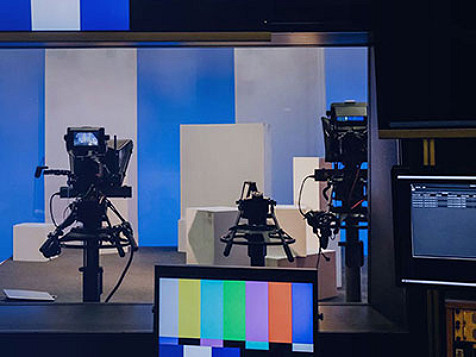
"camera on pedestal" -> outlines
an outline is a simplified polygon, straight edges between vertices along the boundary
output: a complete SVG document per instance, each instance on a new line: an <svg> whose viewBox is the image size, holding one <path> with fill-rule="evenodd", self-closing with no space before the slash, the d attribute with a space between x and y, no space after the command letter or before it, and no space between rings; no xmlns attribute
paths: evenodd
<svg viewBox="0 0 476 357"><path fill-rule="evenodd" d="M248 248L248 255L250 258L251 266L265 266L265 258L267 254L267 246L274 245L281 245L289 261L293 262L294 258L288 245L296 241L291 237L280 227L275 214L275 210L276 202L266 197L258 190L256 182L245 182L243 186L240 199L237 202L239 212L234 226L230 228L228 233L221 238L222 242L226 243L224 255L229 256L233 245L246 245ZM247 223L241 223L244 219Z"/></svg>
<svg viewBox="0 0 476 357"><path fill-rule="evenodd" d="M138 250L131 225L120 213L108 198L127 198L132 197L132 188L123 184L133 148L132 140L124 139L110 138L105 132L104 128L86 127L77 128L68 128L64 138L70 162L70 170L62 170L50 169L45 166L37 167L35 177L46 175L58 175L67 177L67 187L62 187L51 198L58 194L61 198L74 199L68 207L70 212L63 222L57 224L53 218L56 229L48 235L47 239L40 248L40 252L47 258L59 255L63 248L82 249L84 265L80 270L83 275L83 301L99 302L102 292L102 276L103 270L99 263L99 249L116 249L121 258L125 256L125 248L130 246L130 257L125 269L118 283L106 300L110 299L121 283L132 261L133 253ZM113 225L108 216L109 210L115 214L119 220L119 224ZM68 233L64 232L69 226L73 226Z"/></svg>
<svg viewBox="0 0 476 357"><path fill-rule="evenodd" d="M325 142L325 161L333 163L334 169L316 169L313 175L306 177L301 187L301 193L305 181L310 178L319 181L327 182L327 186L323 191L323 195L329 202L327 211L310 211L306 213L302 212L304 217L320 239L320 249L326 249L329 240L338 232L339 228L345 229L346 235L346 241L338 244L345 247L345 277L346 297L347 301L356 302L361 301L361 287L360 270L364 262L363 242L359 240L359 230L367 229L368 215L367 208L364 204L367 200L367 169L363 168L363 164L367 162L368 132L368 123L367 104L353 101L348 101L340 103L332 103L330 109L322 119Z"/></svg>

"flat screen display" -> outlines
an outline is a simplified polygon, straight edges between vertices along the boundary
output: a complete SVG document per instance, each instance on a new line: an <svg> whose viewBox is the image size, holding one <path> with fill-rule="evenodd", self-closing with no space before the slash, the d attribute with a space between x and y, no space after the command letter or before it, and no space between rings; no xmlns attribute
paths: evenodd
<svg viewBox="0 0 476 357"><path fill-rule="evenodd" d="M189 277L187 273L198 267L183 267L182 274L177 274L171 278L159 273L165 270L158 267L156 281L156 301L158 306L157 329L158 356L183 356L187 357L216 356L315 356L315 332L317 328L315 320L315 285L313 280L293 279L294 271L286 270L285 275L281 270L281 279L272 278L272 271L260 270L254 278L245 276L241 278L228 275L232 269L216 268L207 268L202 271L201 277ZM247 273L253 273L255 269L249 269Z"/></svg>
<svg viewBox="0 0 476 357"><path fill-rule="evenodd" d="M393 208L395 255L396 263L395 268L398 285L417 284L439 286L476 288L476 279L474 265L476 258L476 176L466 172L459 175L433 170L424 170L413 172L397 166L393 171Z"/></svg>
<svg viewBox="0 0 476 357"><path fill-rule="evenodd" d="M92 132L77 132L75 133L74 134L74 146L77 147L95 147L99 146L99 142L96 133Z"/></svg>
<svg viewBox="0 0 476 357"><path fill-rule="evenodd" d="M413 256L422 258L461 259L476 259L476 185L472 184L456 183L450 184L446 183L411 183L412 205L411 209L412 231L412 244Z"/></svg>

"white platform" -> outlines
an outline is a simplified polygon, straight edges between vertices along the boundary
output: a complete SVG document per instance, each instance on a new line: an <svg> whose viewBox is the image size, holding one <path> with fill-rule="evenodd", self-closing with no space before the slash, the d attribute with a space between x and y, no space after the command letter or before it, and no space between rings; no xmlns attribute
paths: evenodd
<svg viewBox="0 0 476 357"><path fill-rule="evenodd" d="M185 249L188 264L241 265L250 265L250 259L247 254L247 246L234 245L229 258L223 255L225 245L219 241L220 237L227 233L230 227L235 225L238 212L236 207L193 207L187 209L185 235ZM308 226L296 207L291 205L277 205L275 210L277 219L282 229L295 239L296 243L289 246L296 257L304 257L318 253L318 238L312 233L312 228ZM269 256L282 256L284 252L282 246L269 246L267 252Z"/></svg>
<svg viewBox="0 0 476 357"><path fill-rule="evenodd" d="M233 246L231 253L227 258L223 254L225 244L220 242L220 237L227 233L229 228L235 224L238 212L237 207L203 207L199 208L187 208L186 239L187 237L186 254L187 264L220 265L249 265L249 260L246 247L242 246Z"/></svg>
<svg viewBox="0 0 476 357"><path fill-rule="evenodd" d="M13 261L40 262L45 262L50 260L46 258L38 251L40 247L45 241L48 234L56 228L53 224L45 223L24 223L20 224L14 225L13 230Z"/></svg>

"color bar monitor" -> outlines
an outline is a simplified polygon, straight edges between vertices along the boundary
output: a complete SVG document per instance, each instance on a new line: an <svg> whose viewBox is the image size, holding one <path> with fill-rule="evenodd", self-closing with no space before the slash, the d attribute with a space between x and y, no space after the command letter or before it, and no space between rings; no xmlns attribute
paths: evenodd
<svg viewBox="0 0 476 357"><path fill-rule="evenodd" d="M476 173L456 175L433 171L429 172L414 172L401 168L395 168L393 175L393 205L397 282L404 285L411 285L418 284L451 287L465 287L472 288L476 287L476 275L474 269L476 258Z"/></svg>
<svg viewBox="0 0 476 357"><path fill-rule="evenodd" d="M178 265L160 265L155 267L155 288L154 331L157 355L161 357L219 357L278 356L316 356L318 326L317 283L317 271L310 269L263 268L257 267L247 268L213 267Z"/></svg>

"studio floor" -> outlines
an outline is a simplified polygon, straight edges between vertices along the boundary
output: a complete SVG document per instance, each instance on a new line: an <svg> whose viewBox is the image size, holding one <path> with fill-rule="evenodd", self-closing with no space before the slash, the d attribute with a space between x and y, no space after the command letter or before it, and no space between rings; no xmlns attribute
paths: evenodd
<svg viewBox="0 0 476 357"><path fill-rule="evenodd" d="M45 291L56 296L59 303L74 303L82 301L82 281L81 274L78 269L82 266L82 252L77 250L64 250L60 256L48 262L41 263L21 262L14 261L10 258L0 265L0 303L6 302L2 289L21 289ZM135 255L130 269L119 290L114 295L112 302L127 303L152 303L154 298L154 265L159 264L185 264L185 253L176 252L176 248L152 247L141 247ZM101 255L100 263L104 270L103 279L103 291L102 299L104 300L116 283L127 262L128 256L121 258L115 253ZM365 264L362 270L362 282L363 302L367 301L367 277ZM323 303L340 303L345 301L345 294L343 289L338 289L338 296L334 298L323 301Z"/></svg>

